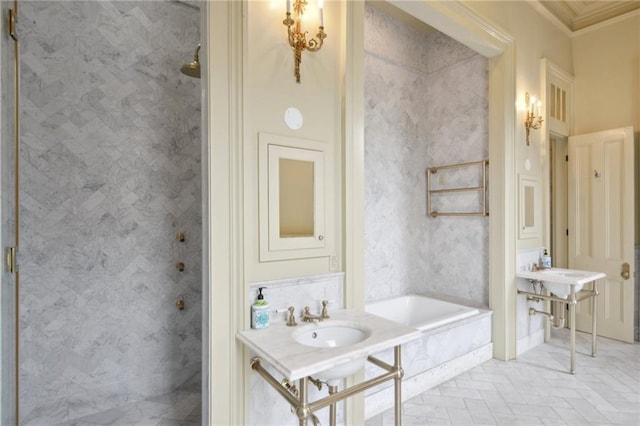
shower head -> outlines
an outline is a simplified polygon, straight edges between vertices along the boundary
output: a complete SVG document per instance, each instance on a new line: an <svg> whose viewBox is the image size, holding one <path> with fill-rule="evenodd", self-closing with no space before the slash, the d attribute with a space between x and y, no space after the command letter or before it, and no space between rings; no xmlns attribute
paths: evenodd
<svg viewBox="0 0 640 426"><path fill-rule="evenodd" d="M182 65L180 71L184 74L191 77L198 78L201 76L199 58L199 53L201 46L199 43L194 53L194 58L192 62Z"/></svg>

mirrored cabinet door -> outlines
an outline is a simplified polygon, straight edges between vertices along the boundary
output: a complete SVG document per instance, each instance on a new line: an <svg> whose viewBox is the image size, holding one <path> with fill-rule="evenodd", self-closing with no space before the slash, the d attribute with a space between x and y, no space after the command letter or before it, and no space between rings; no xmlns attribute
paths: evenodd
<svg viewBox="0 0 640 426"><path fill-rule="evenodd" d="M328 255L326 229L327 191L327 146L319 142L261 133L259 138L260 240L260 260L264 261L324 256Z"/></svg>
<svg viewBox="0 0 640 426"><path fill-rule="evenodd" d="M519 189L518 193L519 198L518 227L518 236L520 240L538 240L542 237L540 231L541 227L540 207L537 206L540 195L539 181L536 176L521 175L519 177Z"/></svg>

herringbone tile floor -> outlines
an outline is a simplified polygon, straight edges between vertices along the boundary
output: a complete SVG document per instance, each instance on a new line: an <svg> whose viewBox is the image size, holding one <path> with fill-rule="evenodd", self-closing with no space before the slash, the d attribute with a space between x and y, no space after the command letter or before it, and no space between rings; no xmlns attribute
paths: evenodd
<svg viewBox="0 0 640 426"><path fill-rule="evenodd" d="M403 404L403 424L410 425L640 425L640 344L628 344L604 338L598 338L598 357L590 357L590 335L581 333L577 334L577 371L575 375L568 374L569 360L569 336L567 330L554 331L549 344L540 345L510 362L491 360L460 375L408 401ZM105 425L175 425L194 426L200 424L200 397L198 393L176 392L65 423L66 426ZM365 426L394 425L393 411L390 410L367 421Z"/></svg>
<svg viewBox="0 0 640 426"><path fill-rule="evenodd" d="M491 360L460 375L404 403L403 408L403 424L408 425L586 425L640 425L640 344L628 344L604 338L598 338L598 357L590 357L590 334L577 334L577 362L575 375L568 374L569 362L569 330L554 331L550 342L536 347L512 361L506 362ZM392 425L394 421L392 409L367 421L366 426Z"/></svg>
<svg viewBox="0 0 640 426"><path fill-rule="evenodd" d="M94 414L56 425L57 426L100 426L104 425L121 426L197 426L201 425L201 397L199 392L183 391L178 391L150 398L143 401L132 403L113 409Z"/></svg>

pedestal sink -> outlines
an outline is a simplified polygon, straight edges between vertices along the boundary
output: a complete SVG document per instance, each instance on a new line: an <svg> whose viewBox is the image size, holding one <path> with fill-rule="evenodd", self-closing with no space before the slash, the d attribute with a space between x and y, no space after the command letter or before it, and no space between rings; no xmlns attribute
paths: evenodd
<svg viewBox="0 0 640 426"><path fill-rule="evenodd" d="M526 295L528 301L537 302L544 300L561 303L568 306L569 314L570 342L570 373L575 375L575 316L577 303L591 297L593 301L591 308L592 322L592 356L596 356L597 349L596 336L597 312L597 299L598 293L596 280L606 278L605 273L558 268L550 268L541 270L517 272L516 277L530 280L534 287L534 292L517 289L518 294ZM551 292L551 296L541 293L535 286L540 283ZM593 290L585 290L578 294L588 282L593 282ZM528 314L544 313L551 318L551 314L531 308Z"/></svg>
<svg viewBox="0 0 640 426"><path fill-rule="evenodd" d="M293 339L300 344L316 348L337 348L352 345L364 341L371 335L371 331L360 326L345 322L330 322L306 325L301 327L292 333ZM335 365L335 366L315 374L316 378L327 382L329 386L337 385L341 379L351 375L362 369L368 357L364 356L353 360Z"/></svg>
<svg viewBox="0 0 640 426"><path fill-rule="evenodd" d="M560 298L565 299L571 294L571 285L575 285L575 293L579 291L588 283L606 276L604 273L560 268L552 268L535 271L526 271L520 272L515 276L532 280L542 281L544 287L548 289L551 293Z"/></svg>
<svg viewBox="0 0 640 426"><path fill-rule="evenodd" d="M402 385L401 346L422 336L422 331L355 309L338 309L330 313L331 317L321 322L288 327L284 321L275 321L266 329L250 329L238 332L237 337L254 355L250 362L250 368L259 375L281 396L289 403L300 424L307 424L307 420L315 418L314 412L329 406L329 424L335 424L336 403L389 381L393 381L396 425L400 423L402 412ZM383 373L340 390L338 386L342 379L360 370L367 361L380 369ZM311 402L307 390L309 382L317 386L315 379L320 379L328 384L328 395ZM394 351L393 365L379 359L374 354L393 347ZM269 364L275 371L283 376L285 380L278 380L263 364ZM298 381L295 392L293 382Z"/></svg>

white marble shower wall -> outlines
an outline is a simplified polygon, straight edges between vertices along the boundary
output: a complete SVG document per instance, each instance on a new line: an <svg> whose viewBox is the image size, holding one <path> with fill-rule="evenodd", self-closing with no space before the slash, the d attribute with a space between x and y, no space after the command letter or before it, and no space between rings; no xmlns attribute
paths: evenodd
<svg viewBox="0 0 640 426"><path fill-rule="evenodd" d="M201 362L201 250L200 81L179 74L180 64L191 61L199 38L200 11L188 4L165 1L30 1L20 2L22 141L21 188L20 407L22 424L54 424L150 396L166 393L186 383L199 389ZM183 296L187 307L179 312L174 302ZM186 242L177 242L176 232L186 232ZM187 270L179 273L174 265L182 260Z"/></svg>
<svg viewBox="0 0 640 426"><path fill-rule="evenodd" d="M367 3L365 23L365 131L366 273L367 301L416 292L434 292L473 301L488 306L488 219L484 217L429 217L426 212L426 168L488 159L488 64L486 58L439 32L426 33L404 23Z"/></svg>

